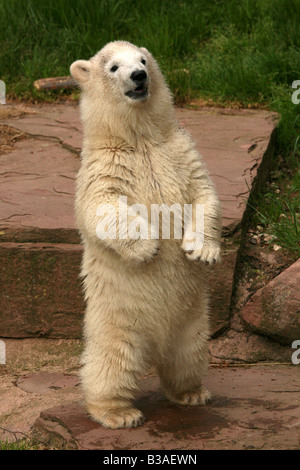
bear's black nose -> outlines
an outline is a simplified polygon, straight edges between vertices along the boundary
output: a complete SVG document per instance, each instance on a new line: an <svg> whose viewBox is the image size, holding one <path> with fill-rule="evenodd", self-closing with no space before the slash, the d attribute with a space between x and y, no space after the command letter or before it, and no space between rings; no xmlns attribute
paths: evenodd
<svg viewBox="0 0 300 470"><path fill-rule="evenodd" d="M147 77L147 75L145 71L143 70L136 70L134 71L133 71L130 77L135 83L140 84L141 84L146 81Z"/></svg>

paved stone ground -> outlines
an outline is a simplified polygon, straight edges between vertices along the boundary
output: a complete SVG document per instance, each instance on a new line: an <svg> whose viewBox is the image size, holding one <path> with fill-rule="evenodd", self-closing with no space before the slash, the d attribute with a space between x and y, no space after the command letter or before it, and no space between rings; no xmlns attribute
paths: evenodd
<svg viewBox="0 0 300 470"><path fill-rule="evenodd" d="M6 365L0 365L0 440L7 440L14 441L15 437L20 439L30 434L30 429L41 412L48 408L59 405L78 401L81 397L80 387L76 386L79 363L79 357L82 347L81 340L46 339L44 338L12 339L5 338L6 352ZM28 387L27 377L31 377L30 387ZM68 378L64 381L65 373Z"/></svg>
<svg viewBox="0 0 300 470"><path fill-rule="evenodd" d="M156 377L144 378L141 395L137 400L137 406L143 411L146 421L141 428L127 430L109 430L94 422L86 415L81 403L65 404L43 411L34 424L34 431L39 440L54 443L60 448L91 449L135 450L210 449L300 449L300 399L299 395L300 377L296 367L273 367L259 366L248 368L211 368L205 382L215 397L210 405L193 408L174 405L167 401L161 391Z"/></svg>
<svg viewBox="0 0 300 470"><path fill-rule="evenodd" d="M0 427L29 434L31 427L36 436L55 446L66 448L143 449L241 449L250 448L299 449L299 372L296 366L271 365L217 367L217 361L223 361L225 349L239 361L248 360L262 342L266 348L265 338L234 330L224 340L220 336L212 348L212 366L205 381L216 399L208 407L184 408L168 403L160 392L157 377L148 377L143 382L143 391L137 402L145 414L146 422L143 427L133 430L109 431L88 419L81 404L82 396L77 377L80 340L47 338L80 338L83 307L80 284L77 279L81 252L73 214L74 178L79 165L79 155L82 137L77 105L65 104L17 109L13 107L0 108L0 125L16 129L16 144L7 146L0 158L0 336L20 339L6 339L8 364L0 369ZM227 324L236 256L239 245L239 227L244 216L245 202L260 170L268 162L272 149L272 134L276 124L276 116L264 111L240 111L221 109L204 109L197 111L177 109L178 119L191 133L204 157L219 194L223 210L223 264L209 272L213 300L213 332L217 336ZM278 360L284 356L289 364L289 351L281 352L282 346L277 345ZM269 357L275 360L273 343ZM0 439L11 435L3 430ZM243 341L245 356L241 354Z"/></svg>
<svg viewBox="0 0 300 470"><path fill-rule="evenodd" d="M2 200L0 218L3 229L15 228L76 229L73 213L74 176L79 164L78 156L81 148L82 136L78 107L70 104L62 105L41 105L35 108L36 114L25 114L18 118L2 119L1 123L15 128L28 134L32 139L17 144L12 159L10 154L2 157L0 162L1 190L0 196ZM253 182L258 167L269 143L271 133L276 126L277 116L267 111L219 109L190 110L178 107L176 114L180 124L188 129L195 141L200 152L203 156L216 187L222 205L224 229L232 228L240 222L245 208L245 201Z"/></svg>
<svg viewBox="0 0 300 470"><path fill-rule="evenodd" d="M129 430L107 430L89 419L83 408L83 398L78 378L79 356L82 346L79 340L32 339L7 340L7 366L0 366L0 440L12 440L26 436L35 438L46 448L111 449L287 449L298 449L300 445L300 374L296 365L268 364L219 366L212 364L205 379L205 384L213 396L213 402L205 407L184 407L175 405L166 400L160 389L157 377L150 375L142 380L141 391L136 404L144 413L146 420L141 428ZM12 434L4 429L17 433Z"/></svg>
<svg viewBox="0 0 300 470"><path fill-rule="evenodd" d="M15 107L6 107L7 112L0 109L0 124L16 129L28 137L16 143L12 151L6 152L0 159L0 253L2 261L0 269L0 297L1 311L0 336L19 337L35 336L76 338L81 336L81 322L84 309L81 286L77 277L81 256L81 248L73 214L74 182L79 163L79 156L82 138L78 107L72 104L38 106L33 108L20 108L19 118ZM176 110L178 122L189 130L204 158L220 198L223 212L223 264L207 270L210 281L213 317L212 324L212 335L218 335L228 324L228 319L234 269L239 242L237 229L240 225L244 214L246 201L263 159L267 161L272 151L271 136L276 125L277 115L265 111L217 109L190 110L181 108Z"/></svg>

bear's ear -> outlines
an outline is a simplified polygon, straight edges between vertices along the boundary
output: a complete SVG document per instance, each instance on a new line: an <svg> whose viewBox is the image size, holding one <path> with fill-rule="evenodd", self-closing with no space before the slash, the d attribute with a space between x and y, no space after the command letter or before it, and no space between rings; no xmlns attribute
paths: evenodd
<svg viewBox="0 0 300 470"><path fill-rule="evenodd" d="M89 79L90 75L91 63L90 61L82 60L76 60L70 67L70 72L72 76L79 84L83 84L87 82Z"/></svg>
<svg viewBox="0 0 300 470"><path fill-rule="evenodd" d="M140 50L144 52L146 54L150 54L148 50L144 47L141 47Z"/></svg>

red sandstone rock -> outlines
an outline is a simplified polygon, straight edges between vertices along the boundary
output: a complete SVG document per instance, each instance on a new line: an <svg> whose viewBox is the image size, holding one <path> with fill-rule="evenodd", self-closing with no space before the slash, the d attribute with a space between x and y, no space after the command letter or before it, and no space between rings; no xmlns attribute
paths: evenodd
<svg viewBox="0 0 300 470"><path fill-rule="evenodd" d="M0 250L1 257L0 272L0 335L7 337L22 337L41 336L74 338L81 334L84 308L80 293L81 287L78 279L80 259L80 238L76 229L73 209L75 186L74 182L79 165L79 155L82 139L82 134L78 107L74 104L34 106L34 113L21 116L17 119L8 118L0 122L27 133L31 138L16 144L12 153L1 156L0 163ZM217 190L222 205L224 234L235 230L242 220L249 191L257 174L257 170L268 147L271 135L276 125L276 115L266 111L211 109L190 110L181 108L176 110L177 119L191 134L206 163ZM238 244L232 244L229 251L223 247L223 263L208 270L211 295L212 322L212 334L216 335L227 326L234 271ZM50 270L54 252L56 261ZM41 247L47 243L47 250Z"/></svg>
<svg viewBox="0 0 300 470"><path fill-rule="evenodd" d="M156 450L235 449L299 449L299 422L300 417L299 394L299 386L300 376L296 368L280 366L276 368L263 366L248 368L211 368L204 382L214 398L208 406L189 407L179 406L168 401L161 392L156 376L145 379L142 384L142 391L137 401L137 406L144 412L145 424L139 428L111 430L103 427L89 418L81 403L65 404L43 411L34 424L33 431L39 440L54 443L60 448L65 449L94 450L98 449L111 450Z"/></svg>
<svg viewBox="0 0 300 470"><path fill-rule="evenodd" d="M258 290L245 305L241 312L242 317L249 327L251 329L261 334L266 335L278 341L283 344L290 344L295 340L300 338L300 259L272 280L264 287Z"/></svg>
<svg viewBox="0 0 300 470"><path fill-rule="evenodd" d="M80 379L76 376L60 373L62 372L40 372L38 373L29 375L18 378L16 384L19 388L28 393L42 394L53 390L66 389L78 386L80 383Z"/></svg>
<svg viewBox="0 0 300 470"><path fill-rule="evenodd" d="M84 311L83 294L80 280L78 276L80 266L82 250L80 245L29 243L20 244L8 243L0 243L0 336L5 337L23 338L35 336L57 338L79 338L82 334L82 316Z"/></svg>
<svg viewBox="0 0 300 470"><path fill-rule="evenodd" d="M29 134L34 139L17 145L17 149L0 161L0 197L5 199L5 204L0 204L0 226L4 226L1 219L5 218L9 225L32 225L45 228L54 226L59 229L51 208L56 207L58 196L61 200L60 217L63 223L68 223L70 228L75 228L73 217L73 206L68 202L74 191L73 179L79 164L78 156L82 142L82 133L78 107L70 104L63 105L47 105L34 108L38 113L14 119L4 119L1 123L9 125ZM223 214L223 228L235 226L241 221L245 208L248 195L262 158L268 146L271 135L276 126L277 115L268 111L221 109L213 108L194 110L180 108L175 110L179 123L191 133L199 151L203 156L215 185L221 202ZM35 199L31 209L21 210L16 204L16 198L26 195L23 185L27 180L27 187L35 190ZM45 204L41 196L47 197L49 212L44 210ZM19 217L7 218L12 214L19 214ZM11 203L11 211L8 215L8 208ZM27 197L33 192L28 190ZM10 193L10 187L15 189ZM34 217L36 222L32 223Z"/></svg>

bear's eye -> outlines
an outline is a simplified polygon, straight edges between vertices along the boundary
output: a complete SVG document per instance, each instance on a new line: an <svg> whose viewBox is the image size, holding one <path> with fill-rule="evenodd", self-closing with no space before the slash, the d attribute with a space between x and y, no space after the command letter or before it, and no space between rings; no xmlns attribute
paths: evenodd
<svg viewBox="0 0 300 470"><path fill-rule="evenodd" d="M111 72L115 72L118 68L119 67L115 65L113 66L112 66L110 70Z"/></svg>
<svg viewBox="0 0 300 470"><path fill-rule="evenodd" d="M144 59L142 59L141 62L143 65L146 65L146 60Z"/></svg>

